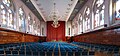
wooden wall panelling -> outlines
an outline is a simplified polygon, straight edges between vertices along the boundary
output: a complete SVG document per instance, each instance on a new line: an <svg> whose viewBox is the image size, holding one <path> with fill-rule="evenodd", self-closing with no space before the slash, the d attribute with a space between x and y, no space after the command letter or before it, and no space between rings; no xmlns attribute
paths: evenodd
<svg viewBox="0 0 120 56"><path fill-rule="evenodd" d="M38 42L39 38L41 38L40 36L33 35L29 34L16 31L6 29L2 28L0 28L0 44L13 43L26 42ZM39 39L41 40L43 39Z"/></svg>
<svg viewBox="0 0 120 56"><path fill-rule="evenodd" d="M74 39L73 40L77 42L84 42L98 44L102 44L115 45L119 45L120 47L120 25L116 26L114 26L113 28L113 26L102 29L96 31L85 33L80 35L74 36Z"/></svg>

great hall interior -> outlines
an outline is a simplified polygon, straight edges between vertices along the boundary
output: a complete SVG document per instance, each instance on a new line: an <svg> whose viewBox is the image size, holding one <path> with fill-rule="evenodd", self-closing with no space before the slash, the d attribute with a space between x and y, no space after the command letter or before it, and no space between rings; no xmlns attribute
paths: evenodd
<svg viewBox="0 0 120 56"><path fill-rule="evenodd" d="M0 0L0 56L120 56L120 0Z"/></svg>

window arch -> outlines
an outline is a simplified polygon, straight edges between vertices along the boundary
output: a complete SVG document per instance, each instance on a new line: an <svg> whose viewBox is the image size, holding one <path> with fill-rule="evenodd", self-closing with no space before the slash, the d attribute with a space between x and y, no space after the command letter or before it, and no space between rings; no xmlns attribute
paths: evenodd
<svg viewBox="0 0 120 56"><path fill-rule="evenodd" d="M2 0L2 3L0 5L0 9L1 13L0 11L1 15L1 26L4 27L11 29L15 29L15 27L14 27L16 23L15 22L15 18L14 20L15 16L15 6L12 1L13 0Z"/></svg>
<svg viewBox="0 0 120 56"><path fill-rule="evenodd" d="M85 11L84 18L84 22L83 20L84 26L84 31L86 31L90 29L90 8L88 7L87 6Z"/></svg>
<svg viewBox="0 0 120 56"><path fill-rule="evenodd" d="M79 21L78 19L79 27L79 33L82 33L82 27L83 21L82 16L83 15L79 14Z"/></svg>
<svg viewBox="0 0 120 56"><path fill-rule="evenodd" d="M19 31L24 32L25 32L26 29L25 24L25 20L26 16L25 13L22 8L19 8L18 12L19 16Z"/></svg>
<svg viewBox="0 0 120 56"><path fill-rule="evenodd" d="M33 25L33 21L31 15L29 13L28 18L28 32L31 33L32 33L33 27L32 23Z"/></svg>
<svg viewBox="0 0 120 56"><path fill-rule="evenodd" d="M93 27L96 28L96 27L104 25L104 8L105 10L104 0L96 0L94 4L93 11L94 15L93 24L94 24Z"/></svg>

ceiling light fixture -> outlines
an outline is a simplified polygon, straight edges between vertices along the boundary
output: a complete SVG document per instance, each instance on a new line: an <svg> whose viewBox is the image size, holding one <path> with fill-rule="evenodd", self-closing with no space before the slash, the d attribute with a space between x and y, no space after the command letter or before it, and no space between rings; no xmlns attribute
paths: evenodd
<svg viewBox="0 0 120 56"><path fill-rule="evenodd" d="M58 28L60 25L58 21L60 17L59 14L58 10L56 8L56 3L54 1L53 5L53 9L50 13L49 18L51 18L53 21L54 22L50 25L53 26L54 28Z"/></svg>

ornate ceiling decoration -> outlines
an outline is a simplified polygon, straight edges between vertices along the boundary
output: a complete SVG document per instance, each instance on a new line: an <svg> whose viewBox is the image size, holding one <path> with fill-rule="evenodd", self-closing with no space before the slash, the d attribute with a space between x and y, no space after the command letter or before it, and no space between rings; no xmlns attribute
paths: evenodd
<svg viewBox="0 0 120 56"><path fill-rule="evenodd" d="M58 20L60 21L67 21L69 18L74 8L78 1L79 0L54 0L54 1L56 4L56 9L58 9L59 15L60 16L62 17ZM53 0L30 0L35 7L38 11L44 20L45 21L54 21L50 18L49 17L51 10L52 12L53 6Z"/></svg>
<svg viewBox="0 0 120 56"><path fill-rule="evenodd" d="M56 6L57 8L60 13L61 18L60 21L64 21L73 20L75 16L87 1L88 0L55 0L55 1L57 5ZM52 5L52 1L50 0L20 0L24 2L26 6L28 6L29 9L41 20L47 21L51 21L53 20L49 18L50 11L53 9Z"/></svg>
<svg viewBox="0 0 120 56"><path fill-rule="evenodd" d="M69 18L70 21L73 20L80 10L88 0L78 0L78 1L72 13Z"/></svg>

